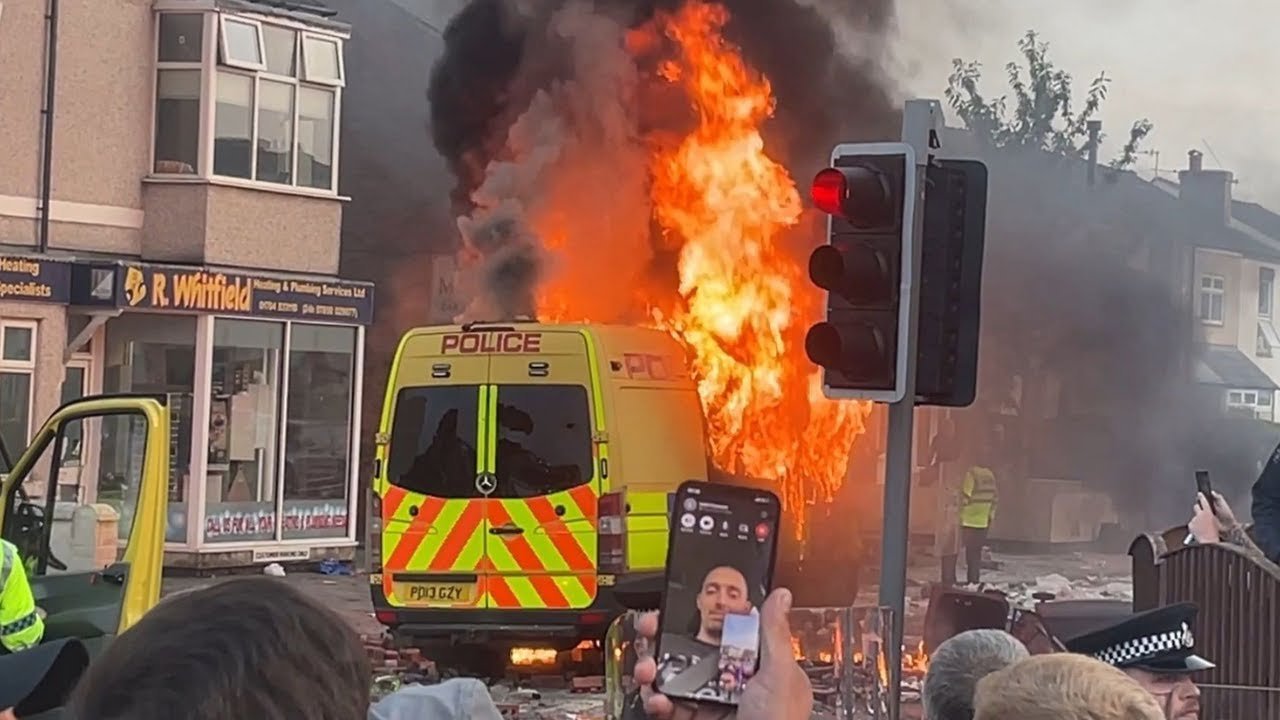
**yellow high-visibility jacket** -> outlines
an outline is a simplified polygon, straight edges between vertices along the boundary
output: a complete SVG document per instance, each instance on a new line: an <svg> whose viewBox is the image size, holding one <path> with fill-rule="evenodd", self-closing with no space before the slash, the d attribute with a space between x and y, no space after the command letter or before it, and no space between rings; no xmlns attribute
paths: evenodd
<svg viewBox="0 0 1280 720"><path fill-rule="evenodd" d="M974 465L966 473L962 484L961 495L960 523L962 527L977 528L988 528L995 511L997 493L994 475L989 468Z"/></svg>
<svg viewBox="0 0 1280 720"><path fill-rule="evenodd" d="M16 546L5 540L0 540L0 643L12 653L37 645L43 637L44 623L37 609L24 564Z"/></svg>

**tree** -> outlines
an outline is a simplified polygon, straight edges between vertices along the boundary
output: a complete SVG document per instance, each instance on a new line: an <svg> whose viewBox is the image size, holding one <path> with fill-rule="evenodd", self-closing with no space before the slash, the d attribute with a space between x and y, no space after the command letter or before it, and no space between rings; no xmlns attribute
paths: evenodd
<svg viewBox="0 0 1280 720"><path fill-rule="evenodd" d="M982 72L981 63L955 58L945 94L948 102L968 128L993 146L1033 148L1074 157L1083 157L1088 151L1088 121L1095 116L1106 96L1110 80L1103 71L1089 85L1084 102L1077 113L1073 106L1072 75L1055 66L1048 56L1048 44L1040 40L1035 31L1030 31L1017 43L1026 69L1016 61L1005 66L1013 96L1003 95L989 100L978 90ZM1119 153L1110 163L1110 167L1117 170L1128 168L1135 162L1139 145L1153 129L1152 123L1145 118L1132 123L1128 140ZM1007 110L1012 100L1012 114Z"/></svg>

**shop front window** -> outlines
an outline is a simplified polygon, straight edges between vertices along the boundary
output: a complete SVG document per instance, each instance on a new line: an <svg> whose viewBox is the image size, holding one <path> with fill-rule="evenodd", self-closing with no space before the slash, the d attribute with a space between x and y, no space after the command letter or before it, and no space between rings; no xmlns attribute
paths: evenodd
<svg viewBox="0 0 1280 720"><path fill-rule="evenodd" d="M281 354L283 346L284 324L272 322L217 318L214 327L206 488L205 542L213 543L271 540L275 538Z"/></svg>
<svg viewBox="0 0 1280 720"><path fill-rule="evenodd" d="M166 529L166 542L187 542L187 497L190 480L192 413L197 322L194 316L135 313L127 313L107 322L103 392L108 393L158 394L166 396L170 414L170 461L168 487L168 521ZM100 461L95 472L98 501L115 505L121 504L130 490L128 480L113 469L125 465L124 453L133 451L105 438Z"/></svg>
<svg viewBox="0 0 1280 720"><path fill-rule="evenodd" d="M289 372L283 479L282 539L346 537L348 528L349 478L351 447L352 396L357 333L354 328L296 323L291 326L288 365Z"/></svg>

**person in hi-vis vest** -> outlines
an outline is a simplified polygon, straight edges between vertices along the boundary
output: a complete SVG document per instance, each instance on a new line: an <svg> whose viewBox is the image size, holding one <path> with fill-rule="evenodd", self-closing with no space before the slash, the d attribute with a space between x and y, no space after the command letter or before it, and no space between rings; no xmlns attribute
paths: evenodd
<svg viewBox="0 0 1280 720"><path fill-rule="evenodd" d="M995 476L990 468L980 464L980 460L972 464L966 472L961 485L960 512L961 537L966 563L966 579L969 584L979 584L983 551L989 528L996 511L997 495Z"/></svg>
<svg viewBox="0 0 1280 720"><path fill-rule="evenodd" d="M29 584L25 566L15 545L6 540L0 540L0 653L11 653L21 651L39 644L43 637L44 623Z"/></svg>

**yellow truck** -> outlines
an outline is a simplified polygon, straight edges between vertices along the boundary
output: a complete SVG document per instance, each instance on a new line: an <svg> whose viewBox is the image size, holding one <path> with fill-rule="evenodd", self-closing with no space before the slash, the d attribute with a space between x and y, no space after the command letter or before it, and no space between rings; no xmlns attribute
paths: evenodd
<svg viewBox="0 0 1280 720"><path fill-rule="evenodd" d="M44 640L81 637L95 656L110 639L127 629L159 601L170 459L169 413L161 397L134 395L87 397L64 404L49 417L25 450L11 458L0 443L4 490L0 496L0 534L18 547L28 570L37 605L46 615ZM111 509L87 507L76 509L80 516L55 522L54 516L60 477L82 472L93 478L108 476L118 479L118 487L99 500ZM114 513L119 517L117 538L97 537L103 525L96 519Z"/></svg>
<svg viewBox="0 0 1280 720"><path fill-rule="evenodd" d="M626 608L655 607L662 589L670 498L681 481L708 478L704 417L683 350L668 334L627 326L514 323L413 328L403 336L392 363L379 427L369 520L372 600L376 617L402 641L438 651L438 645L464 645L481 670L499 668L511 646L525 644L566 649L585 639L602 640L609 624Z"/></svg>

